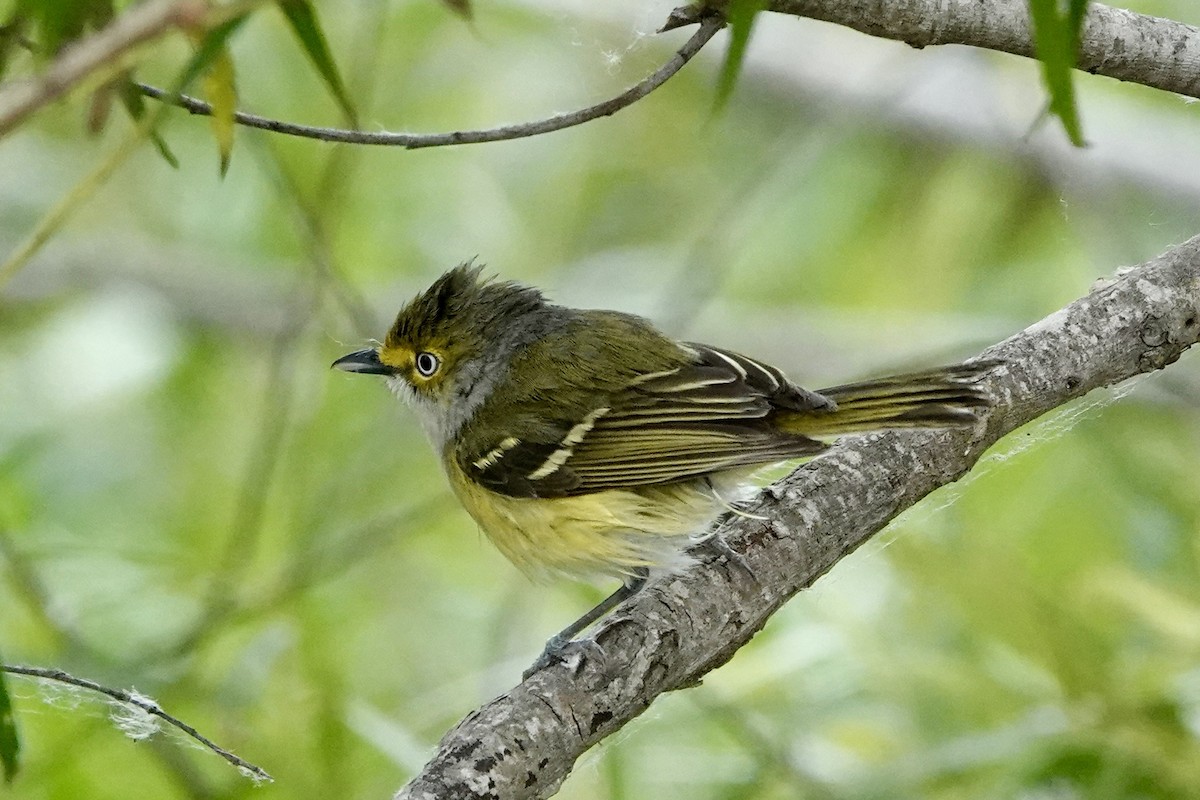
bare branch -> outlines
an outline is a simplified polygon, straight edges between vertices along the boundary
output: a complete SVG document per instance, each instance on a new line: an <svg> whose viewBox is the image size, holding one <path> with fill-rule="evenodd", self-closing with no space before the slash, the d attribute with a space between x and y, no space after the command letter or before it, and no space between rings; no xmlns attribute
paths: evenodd
<svg viewBox="0 0 1200 800"><path fill-rule="evenodd" d="M925 431L889 432L848 439L761 494L747 515L725 519L719 531L745 562L735 566L723 555L681 574L659 578L597 628L594 638L604 656L588 658L584 649L573 663L550 666L472 713L444 737L430 763L395 797L400 800L449 797L502 799L543 798L554 793L583 752L640 714L661 693L696 685L706 673L729 660L791 596L812 583L898 515L933 490L965 474L988 446L1010 431L1091 390L1167 366L1200 338L1200 235L1112 281L981 354L1005 362L987 381L996 403L977 431Z"/></svg>
<svg viewBox="0 0 1200 800"><path fill-rule="evenodd" d="M725 24L721 18L710 15L697 17L701 27L676 53L667 63L646 78L615 97L592 106L540 120L487 129L426 134L382 131L370 132L302 125L241 112L235 113L235 121L241 125L293 136L331 142L402 147L409 149L482 143L531 137L579 125L604 116L609 116L641 99L656 89L678 72ZM203 101L186 95L175 95L161 88L139 83L139 87L144 94L160 101L180 106L193 114L211 115L211 107Z"/></svg>
<svg viewBox="0 0 1200 800"><path fill-rule="evenodd" d="M131 9L128 13L121 14L102 30L69 46L41 73L28 79L0 83L0 138L5 135L38 109L52 102L97 71L108 67L124 54L180 25L194 25L205 19L208 11L207 4L201 0L156 0Z"/></svg>
<svg viewBox="0 0 1200 800"><path fill-rule="evenodd" d="M103 694L121 703L133 706L145 713L165 721L220 756L256 781L274 781L266 771L223 748L197 731L194 727L167 713L154 701L141 694L107 687L90 680L76 677L62 670L8 665L0 665L1 672L59 682Z"/></svg>
<svg viewBox="0 0 1200 800"><path fill-rule="evenodd" d="M1027 0L906 0L902 2L846 2L842 0L773 0L768 7L770 11L835 23L874 36L903 41L916 48L949 44L969 45L1029 57L1035 57ZM1150 16L1093 2L1089 4L1080 46L1078 66L1080 70L1200 99L1200 28L1173 20ZM671 13L664 30L699 22L709 11L697 6L682 6Z"/></svg>

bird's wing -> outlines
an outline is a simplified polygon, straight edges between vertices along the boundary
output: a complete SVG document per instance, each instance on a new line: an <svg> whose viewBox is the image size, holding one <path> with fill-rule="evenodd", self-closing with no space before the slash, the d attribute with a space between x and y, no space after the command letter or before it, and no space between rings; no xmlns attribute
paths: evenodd
<svg viewBox="0 0 1200 800"><path fill-rule="evenodd" d="M828 399L792 385L778 370L738 354L701 345L688 344L695 360L671 369L639 375L622 388L600 399L584 413L561 420L538 419L536 424L519 425L522 413L512 414L518 423L508 435L458 453L459 465L473 479L492 490L513 496L554 497L686 480L733 468L768 463L817 453L826 446L805 436L782 432L773 424L772 415L779 409L819 411L834 408Z"/></svg>

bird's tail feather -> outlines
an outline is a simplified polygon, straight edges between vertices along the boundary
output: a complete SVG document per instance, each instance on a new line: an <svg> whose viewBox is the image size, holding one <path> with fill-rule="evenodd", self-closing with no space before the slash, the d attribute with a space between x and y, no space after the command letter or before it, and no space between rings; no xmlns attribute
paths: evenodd
<svg viewBox="0 0 1200 800"><path fill-rule="evenodd" d="M982 411L991 405L991 400L980 384L984 376L1001 362L995 361L976 361L963 364L822 389L818 392L838 404L836 410L793 412L780 421L780 427L790 432L820 438L848 433L894 428L954 427L974 424Z"/></svg>

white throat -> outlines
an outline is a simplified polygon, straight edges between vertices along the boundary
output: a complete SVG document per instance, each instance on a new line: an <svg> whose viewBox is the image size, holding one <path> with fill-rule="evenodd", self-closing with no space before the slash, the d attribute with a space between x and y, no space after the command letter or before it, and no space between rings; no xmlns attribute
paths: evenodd
<svg viewBox="0 0 1200 800"><path fill-rule="evenodd" d="M412 409L432 446L439 454L455 431L448 429L446 415L441 413L435 402L417 393L407 381L400 377L388 376L386 381L390 390L408 406Z"/></svg>

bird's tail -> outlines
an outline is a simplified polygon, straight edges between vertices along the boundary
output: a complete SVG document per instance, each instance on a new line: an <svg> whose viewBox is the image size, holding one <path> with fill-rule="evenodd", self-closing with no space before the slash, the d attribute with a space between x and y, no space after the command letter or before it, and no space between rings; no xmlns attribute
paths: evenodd
<svg viewBox="0 0 1200 800"><path fill-rule="evenodd" d="M964 364L821 389L819 393L837 403L837 409L788 413L779 423L781 429L819 439L849 433L894 428L954 427L973 424L992 402L980 383L983 377L1001 363L997 361L977 361Z"/></svg>

